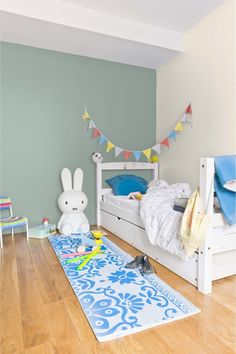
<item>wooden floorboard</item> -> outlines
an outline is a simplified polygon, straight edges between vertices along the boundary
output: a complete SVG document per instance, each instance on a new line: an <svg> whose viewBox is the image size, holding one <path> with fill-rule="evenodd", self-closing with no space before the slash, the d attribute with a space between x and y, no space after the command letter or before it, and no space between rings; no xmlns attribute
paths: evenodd
<svg viewBox="0 0 236 354"><path fill-rule="evenodd" d="M15 252L14 241L11 237L6 237L4 240L4 249L1 253L1 267L0 271L1 275L1 282L0 286L1 290L0 301L0 306L1 310L0 317L0 325L1 347L2 353L7 354L18 354L23 353L24 349L22 325L19 291L18 284L17 265Z"/></svg>
<svg viewBox="0 0 236 354"><path fill-rule="evenodd" d="M50 335L47 323L45 321L45 310L40 297L40 288L39 288L29 248L25 239L17 235L15 238L15 247L17 266L17 271L19 291L19 297L21 313L22 327L24 347L26 349L37 345L42 344L50 339Z"/></svg>
<svg viewBox="0 0 236 354"><path fill-rule="evenodd" d="M154 354L158 353L192 354L217 353L221 354L236 353L235 339L236 321L235 295L236 286L235 277L230 277L214 282L212 294L206 295L199 293L195 287L156 262L152 261L158 276L201 309L201 313L191 317L105 343L99 343L96 339L58 260L47 239L41 240L31 239L27 245L25 235L18 234L13 238L9 236L4 236L4 247L0 253L0 322L1 354L107 354ZM139 253L136 249L114 236L109 234L110 239L135 257Z"/></svg>

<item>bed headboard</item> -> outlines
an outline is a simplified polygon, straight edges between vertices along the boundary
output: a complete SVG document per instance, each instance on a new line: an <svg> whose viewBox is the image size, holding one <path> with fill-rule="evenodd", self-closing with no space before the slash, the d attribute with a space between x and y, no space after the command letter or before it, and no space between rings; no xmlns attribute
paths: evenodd
<svg viewBox="0 0 236 354"><path fill-rule="evenodd" d="M102 201L102 196L107 193L111 191L111 189L109 188L102 188L102 175L103 171L112 171L119 170L117 171L128 170L152 170L153 172L153 179L158 179L158 175L159 163L139 162L111 162L107 163L97 163L96 166L96 189L97 211L97 226L100 226L100 201Z"/></svg>

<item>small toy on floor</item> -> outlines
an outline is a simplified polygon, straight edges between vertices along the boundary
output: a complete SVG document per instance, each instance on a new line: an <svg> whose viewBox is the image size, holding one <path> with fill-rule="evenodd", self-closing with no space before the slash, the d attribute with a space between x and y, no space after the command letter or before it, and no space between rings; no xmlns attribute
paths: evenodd
<svg viewBox="0 0 236 354"><path fill-rule="evenodd" d="M146 275L153 273L154 273L154 270L150 263L146 254L142 254L144 255L136 256L134 260L126 264L126 268L131 269L140 268L140 272L143 276Z"/></svg>
<svg viewBox="0 0 236 354"><path fill-rule="evenodd" d="M97 246L102 244L103 240L102 242L102 237L105 235L103 231L99 230L91 230L91 232L94 238L95 242Z"/></svg>
<svg viewBox="0 0 236 354"><path fill-rule="evenodd" d="M69 253L63 254L59 257L63 259L64 258L69 258L79 256L79 257L81 256L85 256L91 254L94 249L91 248L90 250L83 252L79 252ZM102 246L100 251L98 252L100 253L104 253L106 249L106 247L104 246Z"/></svg>
<svg viewBox="0 0 236 354"><path fill-rule="evenodd" d="M45 218L42 219L42 222L44 226L48 226L49 222L49 219L45 217Z"/></svg>
<svg viewBox="0 0 236 354"><path fill-rule="evenodd" d="M95 245L95 250L93 246L93 248L92 253L88 254L86 258L84 260L78 267L77 269L80 270L87 264L90 260L91 259L101 251L103 241L102 240L103 235L104 237L104 232L100 230L91 230L91 232L94 238L96 246Z"/></svg>
<svg viewBox="0 0 236 354"><path fill-rule="evenodd" d="M35 238L42 239L52 235L56 234L56 225L54 224L47 224L43 223L43 224L38 225L29 229L29 237L31 238Z"/></svg>
<svg viewBox="0 0 236 354"><path fill-rule="evenodd" d="M76 252L79 253L84 253L93 251L96 247L96 245L92 246L88 245L81 245L77 247Z"/></svg>

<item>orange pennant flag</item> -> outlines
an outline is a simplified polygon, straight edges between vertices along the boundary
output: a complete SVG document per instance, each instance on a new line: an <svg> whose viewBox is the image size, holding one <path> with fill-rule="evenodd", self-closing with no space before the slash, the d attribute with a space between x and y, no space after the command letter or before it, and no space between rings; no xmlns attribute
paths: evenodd
<svg viewBox="0 0 236 354"><path fill-rule="evenodd" d="M160 144L167 146L169 149L169 142L168 137L166 138L162 141L161 142Z"/></svg>
<svg viewBox="0 0 236 354"><path fill-rule="evenodd" d="M92 137L93 139L96 138L101 135L101 133L97 128L93 128Z"/></svg>
<svg viewBox="0 0 236 354"><path fill-rule="evenodd" d="M185 112L185 113L190 114L192 114L192 109L191 104L189 104L186 109Z"/></svg>
<svg viewBox="0 0 236 354"><path fill-rule="evenodd" d="M124 150L123 153L123 155L126 161L132 154L132 152L130 151Z"/></svg>

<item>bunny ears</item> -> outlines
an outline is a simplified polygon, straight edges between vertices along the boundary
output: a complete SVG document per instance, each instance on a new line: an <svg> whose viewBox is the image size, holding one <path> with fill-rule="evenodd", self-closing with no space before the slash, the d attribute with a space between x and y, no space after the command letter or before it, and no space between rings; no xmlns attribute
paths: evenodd
<svg viewBox="0 0 236 354"><path fill-rule="evenodd" d="M75 170L73 180L73 188L72 185L72 176L70 170L67 168L63 168L62 172L61 173L61 179L64 191L69 191L73 190L80 191L82 190L83 178L83 173L82 169L78 168Z"/></svg>

